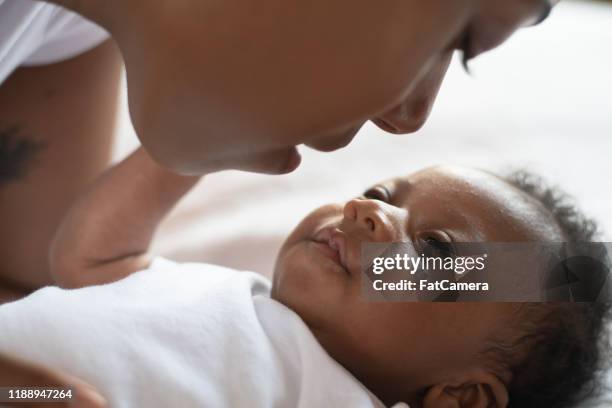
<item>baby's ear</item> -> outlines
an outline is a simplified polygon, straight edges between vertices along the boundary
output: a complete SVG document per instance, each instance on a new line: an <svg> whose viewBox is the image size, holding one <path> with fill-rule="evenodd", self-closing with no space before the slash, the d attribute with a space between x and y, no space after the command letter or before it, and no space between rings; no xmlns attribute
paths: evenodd
<svg viewBox="0 0 612 408"><path fill-rule="evenodd" d="M423 400L422 408L487 408L491 407L500 408L506 408L508 404L508 394L505 384L496 376L488 372L480 371L475 373L471 373L465 378L459 381L452 383L448 382L435 385L428 389Z"/></svg>

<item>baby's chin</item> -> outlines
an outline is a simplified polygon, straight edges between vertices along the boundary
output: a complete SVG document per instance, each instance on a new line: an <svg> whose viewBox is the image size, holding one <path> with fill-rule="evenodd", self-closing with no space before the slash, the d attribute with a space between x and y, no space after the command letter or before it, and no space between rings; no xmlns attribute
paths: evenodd
<svg viewBox="0 0 612 408"><path fill-rule="evenodd" d="M278 302L282 303L282 293L279 287L281 285L279 282L283 277L283 268L279 266L279 259L277 259L275 264L271 281L271 290L270 297Z"/></svg>
<svg viewBox="0 0 612 408"><path fill-rule="evenodd" d="M271 298L283 304L293 310L304 319L315 314L322 305L340 300L338 294L332 291L334 285L328 279L329 272L325 270L325 265L309 257L308 243L301 243L281 252L275 266L272 282Z"/></svg>
<svg viewBox="0 0 612 408"><path fill-rule="evenodd" d="M291 269L287 264L287 257L291 258L291 249L287 250L284 246L280 252L276 261L272 278L271 298L290 308L292 293L294 290L293 278L291 275Z"/></svg>

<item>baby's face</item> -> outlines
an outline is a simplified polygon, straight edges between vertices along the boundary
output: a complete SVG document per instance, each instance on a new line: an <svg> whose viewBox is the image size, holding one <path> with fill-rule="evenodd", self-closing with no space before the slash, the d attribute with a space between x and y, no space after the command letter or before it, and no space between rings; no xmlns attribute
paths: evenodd
<svg viewBox="0 0 612 408"><path fill-rule="evenodd" d="M404 383L423 387L436 383L441 372L449 375L455 369L462 370L474 363L475 356L492 336L508 326L517 306L509 303L425 303L369 302L361 294L360 248L362 242L411 241L417 250L441 242L483 242L548 241L562 238L554 222L537 202L499 178L486 172L464 167L436 167L380 183L365 192L364 196L344 203L326 205L314 211L299 224L281 248L275 269L272 296L299 314L329 353L377 393L388 395L396 380L401 377Z"/></svg>

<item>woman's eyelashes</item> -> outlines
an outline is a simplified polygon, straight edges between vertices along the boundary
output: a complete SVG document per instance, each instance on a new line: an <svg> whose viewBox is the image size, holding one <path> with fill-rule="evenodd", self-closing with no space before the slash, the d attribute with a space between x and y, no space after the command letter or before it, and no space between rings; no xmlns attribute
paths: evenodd
<svg viewBox="0 0 612 408"><path fill-rule="evenodd" d="M470 73L469 66L469 61L475 57L473 49L473 45L472 30L468 27L464 32L457 48L461 54L461 61L464 69L468 74Z"/></svg>
<svg viewBox="0 0 612 408"><path fill-rule="evenodd" d="M362 194L365 199L369 199L378 200L387 203L391 203L392 198L390 192L386 187L380 185L371 188L367 190Z"/></svg>

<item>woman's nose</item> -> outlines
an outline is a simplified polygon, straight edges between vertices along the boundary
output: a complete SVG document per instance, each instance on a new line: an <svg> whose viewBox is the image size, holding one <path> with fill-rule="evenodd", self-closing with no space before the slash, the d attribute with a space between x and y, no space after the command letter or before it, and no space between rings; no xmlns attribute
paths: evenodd
<svg viewBox="0 0 612 408"><path fill-rule="evenodd" d="M406 100L397 106L378 117L372 120L376 125L386 132L397 134L403 134L416 132L424 125L429 115L431 102L426 96L417 100Z"/></svg>
<svg viewBox="0 0 612 408"><path fill-rule="evenodd" d="M366 235L366 239L375 242L393 242L401 240L401 230L388 212L383 207L385 204L377 200L361 199L353 199L345 204L343 212L345 222L351 223Z"/></svg>
<svg viewBox="0 0 612 408"><path fill-rule="evenodd" d="M416 132L424 125L428 117L452 58L452 52L450 51L441 55L426 75L417 83L415 87L400 104L377 117L373 119L373 122L382 129L388 132L400 134Z"/></svg>

